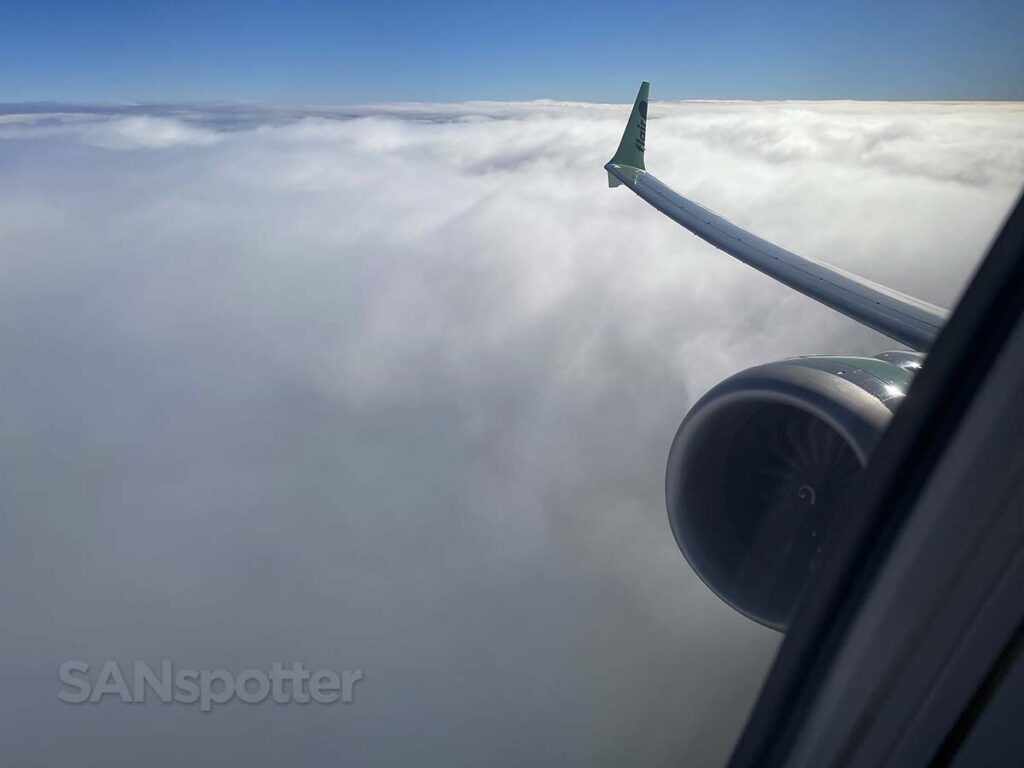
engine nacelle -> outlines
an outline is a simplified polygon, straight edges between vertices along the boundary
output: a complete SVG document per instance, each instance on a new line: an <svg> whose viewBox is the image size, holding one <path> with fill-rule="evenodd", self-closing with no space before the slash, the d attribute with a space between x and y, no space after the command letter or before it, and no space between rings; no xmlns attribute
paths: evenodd
<svg viewBox="0 0 1024 768"><path fill-rule="evenodd" d="M694 405L678 429L670 451L666 476L666 496L671 527L679 547L697 574L721 599L745 615L771 628L784 630L795 605L847 499L856 488L866 461L924 357L916 353L890 351L875 358L833 357L803 357L755 367L734 375L712 389Z"/></svg>

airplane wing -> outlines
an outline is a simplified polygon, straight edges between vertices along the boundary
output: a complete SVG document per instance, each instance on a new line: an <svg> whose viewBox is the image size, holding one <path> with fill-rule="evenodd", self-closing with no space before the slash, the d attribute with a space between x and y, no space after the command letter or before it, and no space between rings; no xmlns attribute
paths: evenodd
<svg viewBox="0 0 1024 768"><path fill-rule="evenodd" d="M645 170L644 162L649 88L649 83L643 82L637 95L630 118L614 157L605 165L610 187L625 185L645 201L702 239L770 277L915 350L926 351L946 321L948 311L817 260L796 255L743 229L701 205L682 196Z"/></svg>

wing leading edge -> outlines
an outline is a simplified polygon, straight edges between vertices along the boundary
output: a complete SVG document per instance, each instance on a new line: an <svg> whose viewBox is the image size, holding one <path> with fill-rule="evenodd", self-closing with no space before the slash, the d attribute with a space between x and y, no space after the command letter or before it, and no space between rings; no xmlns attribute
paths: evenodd
<svg viewBox="0 0 1024 768"><path fill-rule="evenodd" d="M649 85L645 82L641 86L618 150L606 167L610 186L625 185L642 199L702 239L770 277L915 350L926 351L947 319L948 311L817 260L796 255L741 228L697 203L682 196L645 170L643 157L645 149L647 108Z"/></svg>

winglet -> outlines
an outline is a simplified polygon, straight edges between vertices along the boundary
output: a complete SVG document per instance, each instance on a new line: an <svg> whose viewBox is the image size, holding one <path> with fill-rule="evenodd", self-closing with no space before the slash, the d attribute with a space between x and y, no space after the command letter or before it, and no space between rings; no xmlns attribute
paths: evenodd
<svg viewBox="0 0 1024 768"><path fill-rule="evenodd" d="M616 153L608 164L626 166L645 171L644 158L649 90L649 82L643 81L640 87L633 106L629 121L624 131ZM608 179L610 188L619 186L621 182L609 172Z"/></svg>

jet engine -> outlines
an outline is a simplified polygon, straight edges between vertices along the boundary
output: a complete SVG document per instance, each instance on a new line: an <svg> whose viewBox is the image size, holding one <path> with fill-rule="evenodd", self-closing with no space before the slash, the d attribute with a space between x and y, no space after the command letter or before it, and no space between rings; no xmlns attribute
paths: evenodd
<svg viewBox="0 0 1024 768"><path fill-rule="evenodd" d="M832 532L838 515L848 513L847 501L855 489L872 450L924 358L920 353L888 352L873 358L819 356L795 358L748 369L718 384L694 405L678 429L669 454L666 477L667 511L676 541L695 573L724 601L756 622L782 631Z"/></svg>

